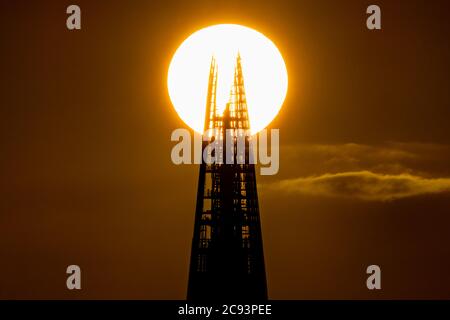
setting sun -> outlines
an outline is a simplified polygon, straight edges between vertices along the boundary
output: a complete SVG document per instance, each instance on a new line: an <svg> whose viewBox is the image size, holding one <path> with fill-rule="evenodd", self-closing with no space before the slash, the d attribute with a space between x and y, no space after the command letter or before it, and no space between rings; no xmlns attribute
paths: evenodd
<svg viewBox="0 0 450 320"><path fill-rule="evenodd" d="M229 99L230 91L232 85L235 61L238 53L241 57L251 131L253 134L263 129L275 118L281 107L286 96L288 83L287 71L283 58L274 43L262 34L252 29L243 26L230 24L221 24L201 29L190 36L180 45L173 57L169 67L168 76L168 88L170 98L178 114L185 123L197 132L202 133L203 129L209 71L212 55L217 60L218 70L217 103L219 111L223 111Z"/></svg>

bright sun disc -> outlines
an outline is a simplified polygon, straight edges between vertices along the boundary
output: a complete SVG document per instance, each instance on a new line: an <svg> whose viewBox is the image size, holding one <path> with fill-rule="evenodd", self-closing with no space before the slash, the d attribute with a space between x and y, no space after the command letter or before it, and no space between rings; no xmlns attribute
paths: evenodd
<svg viewBox="0 0 450 320"><path fill-rule="evenodd" d="M202 133L204 124L207 91L210 65L212 55L216 58L218 67L217 106L219 111L223 111L228 100L232 83L237 53L241 55L243 73L251 131L255 133L265 128L275 117L281 108L287 92L287 70L281 54L273 42L262 34L252 29L238 25L228 24L221 24L202 29L189 36L179 47L173 57L169 67L168 76L168 89L170 98L178 114L185 123L197 132Z"/></svg>

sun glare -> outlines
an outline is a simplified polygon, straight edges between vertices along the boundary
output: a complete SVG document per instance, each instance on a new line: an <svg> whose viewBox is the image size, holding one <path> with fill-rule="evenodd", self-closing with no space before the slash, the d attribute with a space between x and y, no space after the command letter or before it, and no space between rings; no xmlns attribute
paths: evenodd
<svg viewBox="0 0 450 320"><path fill-rule="evenodd" d="M179 47L173 57L169 67L168 76L168 88L170 98L178 114L185 123L199 133L203 132L209 71L212 55L216 58L218 69L217 100L218 111L224 110L225 106L228 101L233 78L234 68L238 51L241 55L244 81L251 131L255 133L263 129L275 118L281 107L286 96L288 82L286 66L280 52L271 40L255 30L238 25L228 24L222 24L208 27L200 30L188 37Z"/></svg>

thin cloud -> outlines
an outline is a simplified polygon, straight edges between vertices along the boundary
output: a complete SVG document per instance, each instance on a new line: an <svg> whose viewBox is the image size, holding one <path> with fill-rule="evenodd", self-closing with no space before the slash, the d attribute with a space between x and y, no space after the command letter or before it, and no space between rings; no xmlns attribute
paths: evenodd
<svg viewBox="0 0 450 320"><path fill-rule="evenodd" d="M401 174L381 174L368 171L356 171L352 172L347 172L331 174L329 173L318 176L303 177L283 180L263 186L263 190L267 187L269 189L292 193L320 196L354 198L371 201L386 201L428 194L434 194L446 192L450 192L450 178L428 178L407 173Z"/></svg>

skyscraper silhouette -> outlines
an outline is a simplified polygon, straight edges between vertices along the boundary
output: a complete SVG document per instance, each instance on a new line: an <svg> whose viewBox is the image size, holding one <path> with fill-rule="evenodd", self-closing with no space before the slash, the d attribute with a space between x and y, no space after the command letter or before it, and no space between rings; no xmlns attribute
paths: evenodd
<svg viewBox="0 0 450 320"><path fill-rule="evenodd" d="M251 163L250 137L244 133L250 128L244 85L241 58L238 53L236 62L230 98L222 115L217 112L216 97L218 69L214 56L211 62L206 107L205 128L202 151L208 153L208 146L215 142L222 142L215 150L210 153L211 157L218 156L219 161L212 163L203 160L200 166L193 238L192 242L187 299L195 301L219 301L239 299L258 301L267 299L267 290L255 171L255 165ZM244 152L238 141L244 141Z"/></svg>

